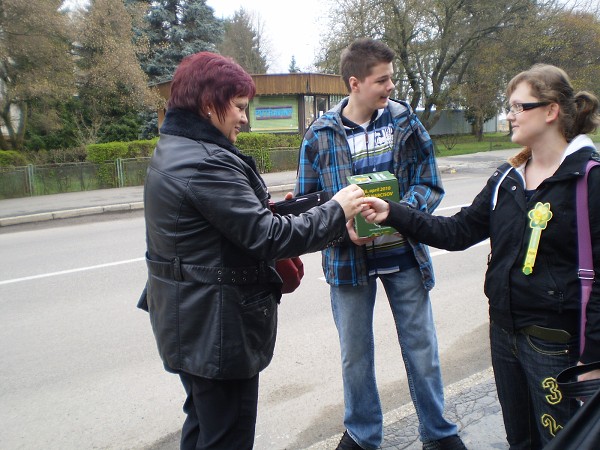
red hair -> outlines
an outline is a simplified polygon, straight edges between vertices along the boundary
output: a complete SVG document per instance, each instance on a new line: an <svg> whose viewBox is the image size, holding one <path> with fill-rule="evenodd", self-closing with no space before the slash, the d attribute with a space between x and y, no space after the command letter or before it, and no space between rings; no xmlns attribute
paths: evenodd
<svg viewBox="0 0 600 450"><path fill-rule="evenodd" d="M256 90L254 83L250 75L238 64L233 59L209 52L200 52L184 58L176 69L171 85L171 92L168 104L169 109L176 108L190 111L200 115L206 117L209 110L214 110L218 117L223 120L233 98L240 97L246 97L250 99L254 97Z"/></svg>

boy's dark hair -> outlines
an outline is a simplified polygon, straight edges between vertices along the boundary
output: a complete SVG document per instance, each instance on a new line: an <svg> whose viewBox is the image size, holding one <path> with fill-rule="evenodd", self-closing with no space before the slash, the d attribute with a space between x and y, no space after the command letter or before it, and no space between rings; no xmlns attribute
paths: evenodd
<svg viewBox="0 0 600 450"><path fill-rule="evenodd" d="M381 63L391 63L395 57L395 52L382 42L369 38L362 38L356 40L342 51L340 62L340 71L344 82L348 90L351 90L349 82L350 77L354 77L361 81L370 75L372 67Z"/></svg>

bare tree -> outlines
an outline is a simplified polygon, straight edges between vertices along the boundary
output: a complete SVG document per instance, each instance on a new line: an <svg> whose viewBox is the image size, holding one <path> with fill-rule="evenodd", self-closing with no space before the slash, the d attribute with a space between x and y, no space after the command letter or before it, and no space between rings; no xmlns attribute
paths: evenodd
<svg viewBox="0 0 600 450"><path fill-rule="evenodd" d="M600 94L600 13L596 12L586 12L579 9L559 9L557 10L544 10L539 13L536 20L530 24L518 35L506 38L505 42L514 52L520 56L513 61L514 71L524 70L535 63L544 63L553 64L564 69L571 77L576 88L590 90Z"/></svg>
<svg viewBox="0 0 600 450"><path fill-rule="evenodd" d="M77 34L76 49L78 70L77 74L79 93L86 114L79 116L88 122L77 124L82 136L86 136L87 140L94 141L94 136L90 135L90 131L98 131L104 122L110 118L111 112L116 109L131 108L140 109L157 107L160 101L158 94L148 88L148 78L142 69L136 55L142 52L133 41L132 22L133 18L121 0L92 0L88 9L76 21Z"/></svg>
<svg viewBox="0 0 600 450"><path fill-rule="evenodd" d="M483 45L496 39L503 30L513 29L521 17L531 17L538 8L551 6L556 0L537 2L530 0L498 0L493 2L481 0L360 0L357 4L348 0L341 0L332 12L337 22L331 26L331 39L326 39L320 66L330 71L333 65L331 57L336 58L342 48L356 38L364 36L382 39L397 53L396 69L397 83L396 97L407 98L413 108L423 108L421 118L426 127L431 127L438 121L441 110L457 98L457 88L465 82L465 73Z"/></svg>

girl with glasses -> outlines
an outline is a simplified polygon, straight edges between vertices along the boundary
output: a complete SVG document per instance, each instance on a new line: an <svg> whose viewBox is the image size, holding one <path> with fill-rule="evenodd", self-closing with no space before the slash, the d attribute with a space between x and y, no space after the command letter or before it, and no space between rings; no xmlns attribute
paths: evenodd
<svg viewBox="0 0 600 450"><path fill-rule="evenodd" d="M557 386L555 376L568 366L600 360L600 284L594 284L588 306L585 347L579 353L580 317L580 281L578 277L578 261L575 192L577 180L584 175L587 163L591 158L600 159L594 144L586 134L594 131L600 123L598 99L591 93L574 91L568 76L562 69L549 65L536 65L512 78L506 90L509 101L508 118L512 126L512 141L524 147L522 151L497 169L471 204L451 217L432 216L402 204L395 204L372 198L364 199L369 204L361 214L369 221L393 226L401 233L429 245L449 250L463 250L489 237L491 245L484 290L489 300L491 357L510 450L541 449L561 430L579 407L578 402L563 397ZM600 192L600 170L591 170L588 181L589 211L594 270L600 274L600 209L594 193ZM599 370L586 376L600 378Z"/></svg>

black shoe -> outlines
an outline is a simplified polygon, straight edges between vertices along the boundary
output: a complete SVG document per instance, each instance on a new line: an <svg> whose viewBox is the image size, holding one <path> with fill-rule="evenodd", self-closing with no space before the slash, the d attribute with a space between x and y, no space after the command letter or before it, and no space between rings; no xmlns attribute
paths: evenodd
<svg viewBox="0 0 600 450"><path fill-rule="evenodd" d="M345 431L337 447L336 446L336 450L363 450L350 436L347 431Z"/></svg>
<svg viewBox="0 0 600 450"><path fill-rule="evenodd" d="M423 450L468 450L458 435L454 435L439 440L426 442L423 445Z"/></svg>

